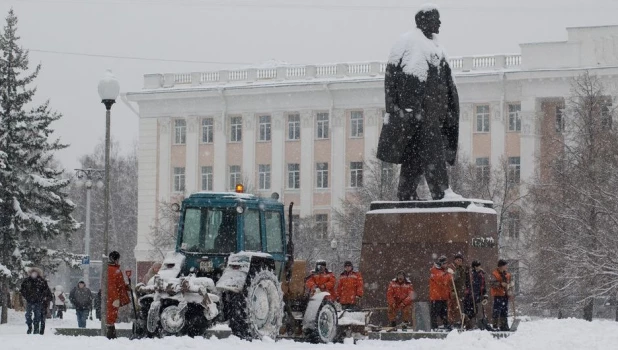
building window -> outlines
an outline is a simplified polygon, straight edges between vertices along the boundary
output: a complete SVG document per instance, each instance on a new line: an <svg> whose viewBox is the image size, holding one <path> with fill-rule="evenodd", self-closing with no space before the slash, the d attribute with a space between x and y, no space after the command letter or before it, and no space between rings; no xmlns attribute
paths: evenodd
<svg viewBox="0 0 618 350"><path fill-rule="evenodd" d="M201 189L204 191L212 191L213 185L213 167L211 166L202 166L201 169Z"/></svg>
<svg viewBox="0 0 618 350"><path fill-rule="evenodd" d="M329 114L327 113L318 113L317 116L317 128L316 126L317 136L316 134L317 139L328 139L329 135Z"/></svg>
<svg viewBox="0 0 618 350"><path fill-rule="evenodd" d="M562 106L556 106L555 109L555 128L556 132L561 133L565 130L565 120Z"/></svg>
<svg viewBox="0 0 618 350"><path fill-rule="evenodd" d="M241 183L242 179L241 178L241 167L238 165L233 165L229 167L229 189L234 190L236 185L240 183Z"/></svg>
<svg viewBox="0 0 618 350"><path fill-rule="evenodd" d="M316 238L321 239L326 239L328 234L328 215L326 214L316 214L315 217L315 226Z"/></svg>
<svg viewBox="0 0 618 350"><path fill-rule="evenodd" d="M490 119L489 106L487 105L476 106L476 131L480 133L489 132L489 125Z"/></svg>
<svg viewBox="0 0 618 350"><path fill-rule="evenodd" d="M292 114L288 115L288 140L299 140L300 138L300 128L301 124L300 119L300 115L298 114Z"/></svg>
<svg viewBox="0 0 618 350"><path fill-rule="evenodd" d="M202 143L212 143L213 141L213 118L204 118L206 119L202 119Z"/></svg>
<svg viewBox="0 0 618 350"><path fill-rule="evenodd" d="M288 164L288 188L291 189L300 189L300 164L296 163L294 164Z"/></svg>
<svg viewBox="0 0 618 350"><path fill-rule="evenodd" d="M485 157L481 158L476 158L476 180L481 183L485 184L489 182L490 174L489 158Z"/></svg>
<svg viewBox="0 0 618 350"><path fill-rule="evenodd" d="M271 139L271 116L267 115L263 115L265 116L259 116L259 141L270 141Z"/></svg>
<svg viewBox="0 0 618 350"><path fill-rule="evenodd" d="M174 122L175 130L174 144L185 144L186 142L186 120L182 119L176 119Z"/></svg>
<svg viewBox="0 0 618 350"><path fill-rule="evenodd" d="M520 182L520 157L509 157L508 160L508 176L509 182L517 184Z"/></svg>
<svg viewBox="0 0 618 350"><path fill-rule="evenodd" d="M521 130L521 104L517 103L519 104L510 104L508 105L509 119L509 131L514 132L520 132Z"/></svg>
<svg viewBox="0 0 618 350"><path fill-rule="evenodd" d="M174 167L174 192L184 192L185 190L185 168L183 167Z"/></svg>
<svg viewBox="0 0 618 350"><path fill-rule="evenodd" d="M519 238L520 228L520 214L516 211L507 213L506 221L506 225L503 226L503 229L506 229L506 236L510 238L517 239Z"/></svg>
<svg viewBox="0 0 618 350"><path fill-rule="evenodd" d="M270 190L271 186L271 165L269 164L260 164L258 167L259 177L258 181L259 189L260 190Z"/></svg>
<svg viewBox="0 0 618 350"><path fill-rule="evenodd" d="M351 162L350 165L350 186L353 187L362 187L363 185L363 162Z"/></svg>
<svg viewBox="0 0 618 350"><path fill-rule="evenodd" d="M328 188L328 163L317 163L316 166L316 187L319 188Z"/></svg>
<svg viewBox="0 0 618 350"><path fill-rule="evenodd" d="M601 111L601 127L604 129L608 130L612 129L612 120L613 114L611 110L611 106L612 106L611 102L607 102L602 104Z"/></svg>
<svg viewBox="0 0 618 350"><path fill-rule="evenodd" d="M230 122L231 130L230 141L233 142L241 142L242 140L242 117L232 117Z"/></svg>
<svg viewBox="0 0 618 350"><path fill-rule="evenodd" d="M351 137L363 137L364 131L364 121L363 112L361 111L355 111L351 112Z"/></svg>

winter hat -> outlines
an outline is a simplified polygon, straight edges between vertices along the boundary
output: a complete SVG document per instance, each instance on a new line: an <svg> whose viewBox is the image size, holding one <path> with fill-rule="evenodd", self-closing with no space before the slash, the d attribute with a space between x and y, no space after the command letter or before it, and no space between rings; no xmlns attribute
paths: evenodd
<svg viewBox="0 0 618 350"><path fill-rule="evenodd" d="M117 251L113 251L109 253L109 257L110 261L116 261L120 259L120 255Z"/></svg>
<svg viewBox="0 0 618 350"><path fill-rule="evenodd" d="M344 267L348 266L353 267L353 265L351 261L345 261L344 263Z"/></svg>
<svg viewBox="0 0 618 350"><path fill-rule="evenodd" d="M440 266L446 263L447 259L448 258L444 255L443 255L441 256L440 256L436 264L439 266Z"/></svg>
<svg viewBox="0 0 618 350"><path fill-rule="evenodd" d="M500 267L507 265L508 265L508 262L502 259L501 258L498 262L497 266Z"/></svg>
<svg viewBox="0 0 618 350"><path fill-rule="evenodd" d="M462 259L463 261L463 254L462 254L459 252L454 255L454 259Z"/></svg>
<svg viewBox="0 0 618 350"><path fill-rule="evenodd" d="M479 266L481 266L481 263L477 260L473 260L475 261L472 261L471 265L473 268Z"/></svg>
<svg viewBox="0 0 618 350"><path fill-rule="evenodd" d="M404 271L400 271L397 273L397 278L400 274L401 275L405 278L404 279L406 278L406 273Z"/></svg>

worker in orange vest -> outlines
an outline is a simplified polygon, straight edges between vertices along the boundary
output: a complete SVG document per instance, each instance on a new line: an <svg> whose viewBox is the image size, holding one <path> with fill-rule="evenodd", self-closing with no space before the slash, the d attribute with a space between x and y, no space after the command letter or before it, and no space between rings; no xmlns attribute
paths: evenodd
<svg viewBox="0 0 618 350"><path fill-rule="evenodd" d="M448 300L449 302L452 286L452 275L448 270L446 265L447 257L442 255L430 270L429 288L430 306L431 328L433 330L438 329L438 320L440 320L444 329L450 329L451 327L448 321Z"/></svg>
<svg viewBox="0 0 618 350"><path fill-rule="evenodd" d="M388 317L391 327L396 327L396 317L398 312L401 311L403 320L402 330L405 330L410 324L412 320L412 316L414 295L414 290L411 281L406 276L405 272L400 271L394 279L390 283L387 291Z"/></svg>
<svg viewBox="0 0 618 350"><path fill-rule="evenodd" d="M316 267L312 274L307 278L305 286L309 295L313 295L318 289L323 292L327 292L330 294L326 299L331 301L335 301L337 296L335 289L336 279L333 273L329 271L326 267L326 262L323 260L318 260L316 263Z"/></svg>
<svg viewBox="0 0 618 350"><path fill-rule="evenodd" d="M360 272L354 271L352 262L347 260L344 264L344 270L340 275L337 285L337 299L344 310L355 309L359 301L362 297L364 291L362 274Z"/></svg>
<svg viewBox="0 0 618 350"><path fill-rule="evenodd" d="M132 291L129 285L125 282L124 277L119 265L120 255L117 251L112 251L109 255L109 261L107 269L108 277L108 292L106 304L107 312L107 317L106 321L107 329L107 338L111 339L116 338L115 324L117 320L119 308L130 303L130 298L128 292Z"/></svg>
<svg viewBox="0 0 618 350"><path fill-rule="evenodd" d="M491 294L494 300L493 309L493 327L502 331L509 331L509 328L507 320L508 312L508 302L512 295L510 291L514 285L511 274L507 270L507 261L500 259L498 262L498 266L492 273L490 278L491 290Z"/></svg>

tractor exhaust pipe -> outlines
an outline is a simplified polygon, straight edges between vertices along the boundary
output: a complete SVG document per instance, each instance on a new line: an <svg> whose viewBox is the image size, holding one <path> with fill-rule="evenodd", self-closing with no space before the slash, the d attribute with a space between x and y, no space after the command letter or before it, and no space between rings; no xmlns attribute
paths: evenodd
<svg viewBox="0 0 618 350"><path fill-rule="evenodd" d="M291 202L289 206L288 213L289 224L288 231L287 253L286 270L287 271L286 276L286 281L289 283L291 279L291 272L294 260L294 254L293 231L293 214L292 216L294 202Z"/></svg>

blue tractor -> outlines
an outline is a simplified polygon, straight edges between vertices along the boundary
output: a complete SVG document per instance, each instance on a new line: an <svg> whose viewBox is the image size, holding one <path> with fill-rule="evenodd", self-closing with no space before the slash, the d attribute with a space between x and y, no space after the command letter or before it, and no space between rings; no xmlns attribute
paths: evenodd
<svg viewBox="0 0 618 350"><path fill-rule="evenodd" d="M337 329L339 317L336 305L325 299L328 293L320 292L308 297L304 292L304 276L307 263L293 259L292 221L286 234L284 206L275 193L270 199L242 193L242 185L238 185L236 193L221 193L205 192L193 194L177 208L180 212L176 250L167 255L158 274L147 283L138 285L140 313L133 330L137 336L187 335L194 336L202 335L216 323L227 322L233 334L245 339L277 338L283 336L305 338L318 342L333 342L341 332ZM290 220L293 202L289 208Z"/></svg>

